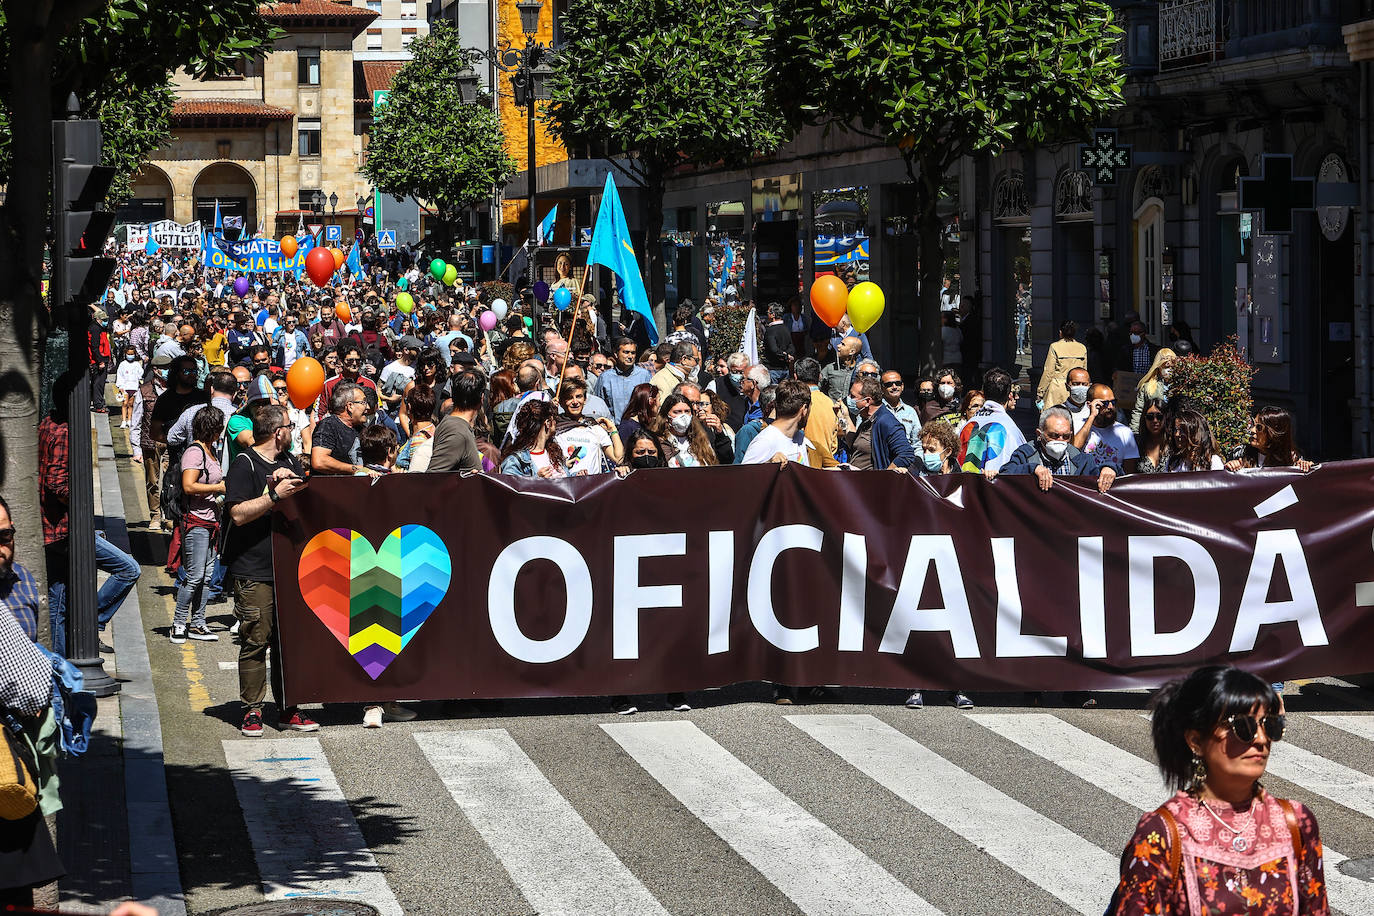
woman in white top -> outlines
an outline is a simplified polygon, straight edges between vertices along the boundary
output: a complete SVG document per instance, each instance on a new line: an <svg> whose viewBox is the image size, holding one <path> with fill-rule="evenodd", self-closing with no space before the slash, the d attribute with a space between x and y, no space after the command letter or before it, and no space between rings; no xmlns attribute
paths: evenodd
<svg viewBox="0 0 1374 916"><path fill-rule="evenodd" d="M119 364L116 374L116 386L122 397L122 419L121 428L128 428L131 422L135 401L143 377L143 365L133 347L129 346L125 350L123 359Z"/></svg>
<svg viewBox="0 0 1374 916"><path fill-rule="evenodd" d="M1163 464L1161 470L1166 473L1218 470L1223 469L1223 461L1216 446L1206 419L1196 410L1185 408L1178 411L1173 417Z"/></svg>
<svg viewBox="0 0 1374 916"><path fill-rule="evenodd" d="M713 466L718 464L711 437L702 423L696 416L693 403L681 394L670 394L661 404L660 413L665 425L663 445L668 454L668 467L686 467Z"/></svg>

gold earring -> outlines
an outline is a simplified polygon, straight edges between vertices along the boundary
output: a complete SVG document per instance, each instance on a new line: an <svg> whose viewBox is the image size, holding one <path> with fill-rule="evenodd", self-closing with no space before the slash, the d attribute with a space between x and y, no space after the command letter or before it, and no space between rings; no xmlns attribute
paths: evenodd
<svg viewBox="0 0 1374 916"><path fill-rule="evenodd" d="M1207 774L1207 769L1204 762L1198 755L1194 754L1192 760L1192 767L1191 788L1200 791L1205 782Z"/></svg>

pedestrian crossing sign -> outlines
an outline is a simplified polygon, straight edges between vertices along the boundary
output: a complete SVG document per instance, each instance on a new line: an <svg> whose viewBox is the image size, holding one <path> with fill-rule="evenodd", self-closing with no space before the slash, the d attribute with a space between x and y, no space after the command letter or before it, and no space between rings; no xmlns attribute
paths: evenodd
<svg viewBox="0 0 1374 916"><path fill-rule="evenodd" d="M378 247L384 250L396 248L395 230L381 230L378 234Z"/></svg>

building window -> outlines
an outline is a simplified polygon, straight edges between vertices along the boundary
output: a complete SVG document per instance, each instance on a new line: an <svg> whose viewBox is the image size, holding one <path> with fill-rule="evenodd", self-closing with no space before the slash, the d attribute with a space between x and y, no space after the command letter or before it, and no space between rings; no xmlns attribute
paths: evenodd
<svg viewBox="0 0 1374 916"><path fill-rule="evenodd" d="M313 199L315 194L320 193L319 189L301 189L299 192L299 209L309 212L323 212L318 210Z"/></svg>
<svg viewBox="0 0 1374 916"><path fill-rule="evenodd" d="M368 29L366 46L367 50L382 50L382 29Z"/></svg>
<svg viewBox="0 0 1374 916"><path fill-rule="evenodd" d="M412 27L402 29L401 44L402 48L408 48L417 36L417 29Z"/></svg>
<svg viewBox="0 0 1374 916"><path fill-rule="evenodd" d="M298 81L300 85L320 85L320 49L301 48L298 52L298 62L299 66Z"/></svg>
<svg viewBox="0 0 1374 916"><path fill-rule="evenodd" d="M417 19L417 4L416 0L402 0L401 7L401 19Z"/></svg>
<svg viewBox="0 0 1374 916"><path fill-rule="evenodd" d="M301 118L299 122L298 135L298 156L320 156L322 151L321 140L321 122L319 118L313 119Z"/></svg>
<svg viewBox="0 0 1374 916"><path fill-rule="evenodd" d="M367 7L369 11L376 13L380 15L382 11L381 0L367 0Z"/></svg>

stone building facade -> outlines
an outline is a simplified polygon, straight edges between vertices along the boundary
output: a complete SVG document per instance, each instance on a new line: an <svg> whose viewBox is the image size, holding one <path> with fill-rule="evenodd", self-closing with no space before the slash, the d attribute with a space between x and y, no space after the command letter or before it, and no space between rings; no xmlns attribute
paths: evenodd
<svg viewBox="0 0 1374 916"><path fill-rule="evenodd" d="M355 61L404 61L410 59L409 44L428 33L427 3L423 0L352 0L353 6L373 12L377 17L354 40L353 46Z"/></svg>

